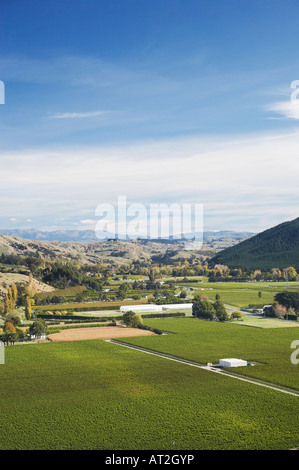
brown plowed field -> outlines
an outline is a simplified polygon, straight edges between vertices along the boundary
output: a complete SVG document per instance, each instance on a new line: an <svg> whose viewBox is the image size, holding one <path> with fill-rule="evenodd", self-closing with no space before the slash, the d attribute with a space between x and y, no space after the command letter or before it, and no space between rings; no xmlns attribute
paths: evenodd
<svg viewBox="0 0 299 470"><path fill-rule="evenodd" d="M143 330L135 328L113 327L92 327L90 328L78 328L62 330L61 332L48 335L48 337L52 342L73 341L85 340L94 339L108 339L125 337L142 336L154 335L155 333L147 330Z"/></svg>

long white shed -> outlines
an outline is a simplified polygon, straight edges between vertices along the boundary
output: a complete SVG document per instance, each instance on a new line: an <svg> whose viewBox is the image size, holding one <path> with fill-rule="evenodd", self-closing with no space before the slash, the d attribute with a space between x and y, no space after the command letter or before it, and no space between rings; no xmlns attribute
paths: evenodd
<svg viewBox="0 0 299 470"><path fill-rule="evenodd" d="M153 312L162 312L162 306L151 304L150 305L146 304L147 305L131 305L121 306L120 309L121 312L133 311L134 312L148 312L146 311Z"/></svg>
<svg viewBox="0 0 299 470"><path fill-rule="evenodd" d="M226 358L224 359L220 359L219 364L220 367L243 367L248 365L247 362L247 361L235 358Z"/></svg>
<svg viewBox="0 0 299 470"><path fill-rule="evenodd" d="M161 305L164 310L187 309L192 309L193 304L191 303L187 303L189 304L165 304Z"/></svg>

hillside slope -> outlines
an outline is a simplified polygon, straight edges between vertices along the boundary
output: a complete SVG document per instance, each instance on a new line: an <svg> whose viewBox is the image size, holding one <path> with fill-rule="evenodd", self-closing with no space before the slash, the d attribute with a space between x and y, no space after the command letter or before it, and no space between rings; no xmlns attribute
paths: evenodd
<svg viewBox="0 0 299 470"><path fill-rule="evenodd" d="M30 240L12 236L0 235L0 254L11 255L35 256L49 260L60 260L71 261L82 264L96 264L107 263L114 266L127 264L131 264L134 260L145 261L150 261L153 256L162 255L170 251L171 258L178 255L189 258L192 255L193 251L184 250L184 241L179 241L173 243L143 240L133 240L129 241L111 240L101 241L89 243ZM200 256L206 256L201 251Z"/></svg>
<svg viewBox="0 0 299 470"><path fill-rule="evenodd" d="M219 234L215 233L208 233L203 245L202 249L186 250L184 240L147 240L137 239L126 241L114 239L84 243L77 241L57 241L35 240L5 235L0 235L0 254L10 255L36 256L49 260L53 260L58 259L88 264L93 263L99 264L104 263L115 265L130 264L135 260L150 262L153 259L166 255L170 260L199 258L204 259L211 257L213 254L222 249L235 244L246 237L247 238L250 234L239 234L232 232L219 232ZM158 258L155 262L159 262Z"/></svg>
<svg viewBox="0 0 299 470"><path fill-rule="evenodd" d="M229 268L254 269L268 270L275 267L282 269L292 265L299 270L299 217L292 221L286 222L265 231L232 247L226 249L220 252L210 260L210 265L221 264L227 265Z"/></svg>
<svg viewBox="0 0 299 470"><path fill-rule="evenodd" d="M17 273L4 273L0 272L0 295L3 293L7 293L7 287L12 285L11 284L13 283L18 284L18 283L23 284L28 284L29 279L28 275L25 275ZM53 287L34 279L34 283L36 287L36 289L38 293L49 292L53 291L55 289Z"/></svg>

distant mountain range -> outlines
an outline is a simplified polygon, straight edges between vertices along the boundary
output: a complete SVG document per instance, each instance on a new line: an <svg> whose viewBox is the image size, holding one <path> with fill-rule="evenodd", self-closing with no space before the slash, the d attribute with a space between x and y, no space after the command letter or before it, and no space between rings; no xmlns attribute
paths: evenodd
<svg viewBox="0 0 299 470"><path fill-rule="evenodd" d="M94 230L67 230L43 231L36 229L0 229L0 234L8 236L13 236L31 240L71 242L97 242L102 239L106 238L114 238L113 234L103 232L99 233L100 237L97 237ZM216 241L230 239L236 241L240 241L245 239L254 235L254 233L248 232L220 231L212 232L214 231L208 231L203 233L203 240L209 243ZM163 242L163 240L172 241L167 237L159 239L159 241ZM197 233L194 235L199 239L201 234ZM190 234L185 235L189 238Z"/></svg>
<svg viewBox="0 0 299 470"><path fill-rule="evenodd" d="M262 232L236 245L225 249L217 253L210 261L211 265L220 264L226 265L230 268L253 269L269 270L273 268L283 269L287 267L292 266L299 270L299 217L294 220L280 224L272 228Z"/></svg>
<svg viewBox="0 0 299 470"><path fill-rule="evenodd" d="M46 241L78 241L87 242L98 241L98 239L95 235L95 232L92 230L65 230L47 231L43 231L36 229L0 229L0 234L8 236L12 236L19 237L24 239Z"/></svg>

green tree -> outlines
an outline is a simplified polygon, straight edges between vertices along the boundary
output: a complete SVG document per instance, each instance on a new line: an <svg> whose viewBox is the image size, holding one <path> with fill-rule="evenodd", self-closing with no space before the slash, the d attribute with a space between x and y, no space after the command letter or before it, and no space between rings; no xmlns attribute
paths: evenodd
<svg viewBox="0 0 299 470"><path fill-rule="evenodd" d="M7 321L11 322L14 326L18 326L21 325L21 319L19 314L10 313L10 314L6 316L6 321Z"/></svg>
<svg viewBox="0 0 299 470"><path fill-rule="evenodd" d="M128 287L126 283L122 283L124 284L121 284L118 290L117 296L120 300L124 300L127 297Z"/></svg>
<svg viewBox="0 0 299 470"><path fill-rule="evenodd" d="M292 308L297 312L299 311L299 292L294 292L284 291L286 292L282 292L275 295L274 300L278 303L286 307L287 309Z"/></svg>
<svg viewBox="0 0 299 470"><path fill-rule="evenodd" d="M187 298L187 291L186 289L182 289L180 293L180 298L184 299Z"/></svg>
<svg viewBox="0 0 299 470"><path fill-rule="evenodd" d="M136 313L132 311L127 311L129 312L124 313L122 319L125 325L131 327L137 328L139 326L143 324L143 321L141 315Z"/></svg>
<svg viewBox="0 0 299 470"><path fill-rule="evenodd" d="M298 315L292 307L291 307L288 309L287 310L285 317L288 321L289 317L288 317L289 315L294 316L298 316Z"/></svg>
<svg viewBox="0 0 299 470"><path fill-rule="evenodd" d="M2 333L0 336L0 341L2 341L8 345L9 343L14 344L15 340L16 342L18 337L17 333L6 331Z"/></svg>
<svg viewBox="0 0 299 470"><path fill-rule="evenodd" d="M47 326L46 322L42 319L38 318L30 325L29 330L29 331L31 335L35 335L37 337L47 333Z"/></svg>
<svg viewBox="0 0 299 470"><path fill-rule="evenodd" d="M242 317L242 313L238 311L234 311L233 313L232 311L231 318L234 319L240 320Z"/></svg>
<svg viewBox="0 0 299 470"><path fill-rule="evenodd" d="M7 315L10 311L10 307L8 295L6 293L4 303L4 315Z"/></svg>
<svg viewBox="0 0 299 470"><path fill-rule="evenodd" d="M195 317L211 320L215 319L216 313L212 303L207 300L197 300L193 302L192 311L192 315L197 316Z"/></svg>
<svg viewBox="0 0 299 470"><path fill-rule="evenodd" d="M218 300L216 300L213 305L214 308L216 313L216 317L217 317L219 321L228 321L229 319L229 317L226 309L222 301Z"/></svg>

